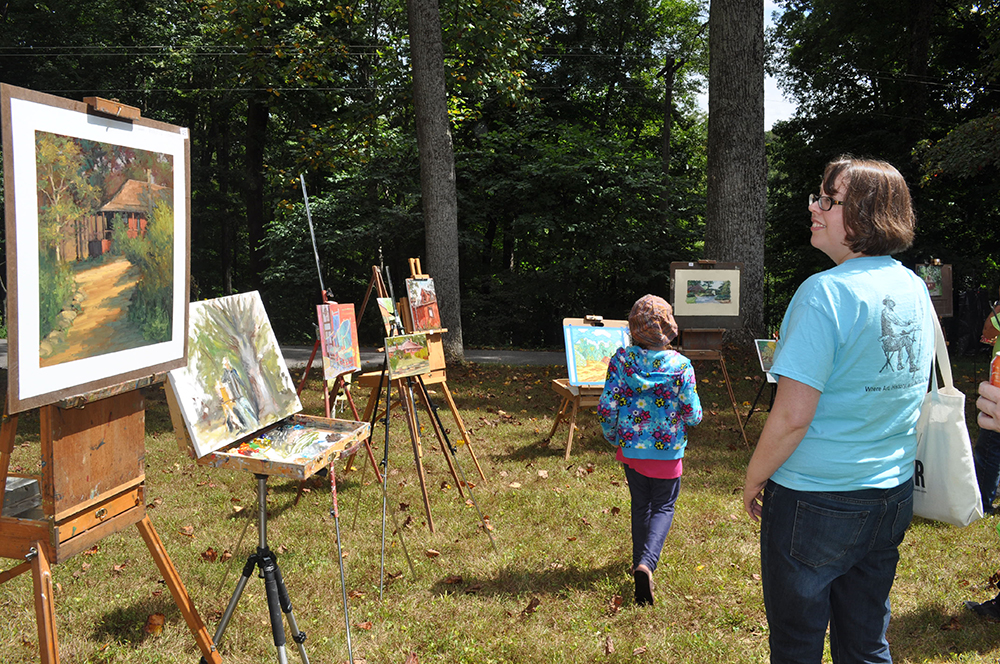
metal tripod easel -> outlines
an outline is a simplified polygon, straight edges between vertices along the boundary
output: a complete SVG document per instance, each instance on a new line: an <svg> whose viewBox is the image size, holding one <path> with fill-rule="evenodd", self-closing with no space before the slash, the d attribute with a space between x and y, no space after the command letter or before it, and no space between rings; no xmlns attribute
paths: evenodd
<svg viewBox="0 0 1000 664"><path fill-rule="evenodd" d="M284 613L287 618L292 637L297 646L303 663L310 664L304 645L306 634L299 629L292 610L292 605L275 555L267 546L266 486L268 475L254 474L257 479L259 544L255 552L249 556L244 566L242 574L214 635L214 643L218 646L221 641L238 602L254 569L259 568L261 577L264 581L272 634L279 664L287 664L287 658L285 649L286 637L281 614Z"/></svg>

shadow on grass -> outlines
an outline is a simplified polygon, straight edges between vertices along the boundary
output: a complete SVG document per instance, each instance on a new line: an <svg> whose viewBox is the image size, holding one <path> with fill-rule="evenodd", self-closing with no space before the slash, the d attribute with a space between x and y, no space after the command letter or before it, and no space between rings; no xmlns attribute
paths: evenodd
<svg viewBox="0 0 1000 664"><path fill-rule="evenodd" d="M996 636L997 624L975 615L960 605L951 610L932 605L904 613L893 612L888 635L890 640L893 659L899 661L924 661L946 654L953 660L964 659L964 655L972 653L985 656L997 650L998 644Z"/></svg>
<svg viewBox="0 0 1000 664"><path fill-rule="evenodd" d="M622 577L620 593L624 596L630 596L632 591L631 579L625 575L625 562L616 562L601 567L584 569L571 565L556 565L549 569L530 570L509 566L502 568L494 578L463 578L459 584L451 577L442 578L431 587L431 592L437 596L463 593L485 598L516 598L528 595L564 599L568 590L592 591L596 585L609 578Z"/></svg>
<svg viewBox="0 0 1000 664"><path fill-rule="evenodd" d="M164 590L159 596L142 599L128 606L117 607L104 614L94 628L91 638L97 642L102 643L112 640L120 643L135 644L141 643L152 636L146 633L145 628L148 618L154 614L163 614L166 622L183 621L180 611L168 591Z"/></svg>

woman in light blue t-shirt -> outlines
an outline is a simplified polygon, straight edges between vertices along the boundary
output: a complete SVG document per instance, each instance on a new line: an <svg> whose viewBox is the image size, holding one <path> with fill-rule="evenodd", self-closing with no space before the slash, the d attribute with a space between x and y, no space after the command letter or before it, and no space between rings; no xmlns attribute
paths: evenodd
<svg viewBox="0 0 1000 664"><path fill-rule="evenodd" d="M810 195L811 244L829 257L836 266L805 280L792 299L781 326L771 373L779 377L776 399L747 470L743 505L753 521L760 520L762 581L772 662L821 662L828 625L833 662L891 662L886 634L890 613L888 598L898 560L898 547L912 518L913 465L916 447L915 426L927 384L934 349L933 310L924 281L890 256L911 246L915 223L908 188L899 171L885 162L842 157L827 165L818 195Z"/></svg>

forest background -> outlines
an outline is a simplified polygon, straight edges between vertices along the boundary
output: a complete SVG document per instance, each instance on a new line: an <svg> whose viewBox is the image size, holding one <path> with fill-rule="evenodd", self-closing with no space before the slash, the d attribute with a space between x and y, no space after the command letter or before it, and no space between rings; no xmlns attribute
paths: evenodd
<svg viewBox="0 0 1000 664"><path fill-rule="evenodd" d="M73 99L96 95L139 107L145 116L191 129L193 300L258 289L282 343L312 341L319 287L299 178L305 174L325 286L336 301L361 303L374 265L389 265L400 294L407 258L423 255L424 239L406 4L400 0L363 0L341 3L313 0L66 0L43 2L11 1L0 11L0 81ZM562 347L561 319L593 313L623 319L635 298L647 291L667 295L670 262L716 258L704 255L707 178L707 116L696 101L708 84L708 3L688 0L466 0L440 3L440 13L457 188L462 333L467 346ZM981 348L975 340L1000 279L997 248L1000 3L932 0L780 0L766 37L767 67L798 110L768 131L764 291L764 335L775 330L788 300L803 278L830 265L808 242L807 194L816 192L824 163L842 153L887 159L903 171L915 196L919 228L914 247L898 257L909 266L935 258L953 266L957 316L946 322L957 353ZM375 318L360 320L362 343L379 341ZM726 232L738 238L754 231L737 218L726 219Z"/></svg>

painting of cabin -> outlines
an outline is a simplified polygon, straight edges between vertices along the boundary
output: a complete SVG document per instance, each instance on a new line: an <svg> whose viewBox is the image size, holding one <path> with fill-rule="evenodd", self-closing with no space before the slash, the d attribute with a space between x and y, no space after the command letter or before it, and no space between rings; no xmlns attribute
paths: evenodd
<svg viewBox="0 0 1000 664"><path fill-rule="evenodd" d="M429 351L427 337L423 332L407 335L400 335L386 338L385 343L390 379L396 379L428 373L430 369Z"/></svg>
<svg viewBox="0 0 1000 664"><path fill-rule="evenodd" d="M412 317L414 331L424 331L440 329L442 327L433 279L427 278L412 278L406 280L409 305Z"/></svg>
<svg viewBox="0 0 1000 664"><path fill-rule="evenodd" d="M147 230L150 211L158 200L172 202L173 192L171 187L148 181L128 179L118 189L108 201L91 214L84 214L65 227L60 254L65 261L80 261L99 257L110 252L112 247L112 236L115 225L121 223L126 225L126 233L129 238L144 237Z"/></svg>

